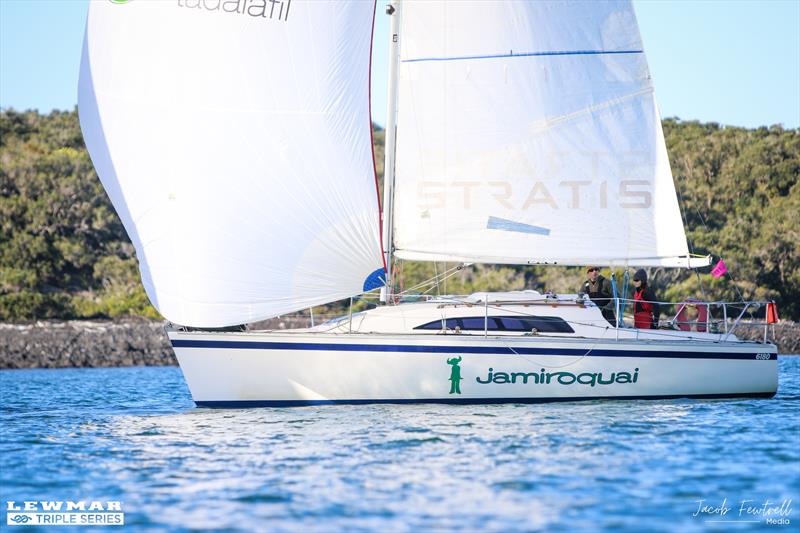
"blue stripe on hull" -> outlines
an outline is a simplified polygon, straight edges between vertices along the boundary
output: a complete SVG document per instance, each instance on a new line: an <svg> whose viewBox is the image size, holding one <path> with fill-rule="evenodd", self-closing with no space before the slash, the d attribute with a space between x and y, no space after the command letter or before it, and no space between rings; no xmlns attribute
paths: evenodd
<svg viewBox="0 0 800 533"><path fill-rule="evenodd" d="M195 401L198 407L219 408L289 407L328 405L398 404L455 404L464 405L487 404L519 404L542 403L576 401L615 400L653 400L690 399L723 399L746 398L771 398L777 393L773 392L752 392L745 393L698 394L680 395L628 396L601 397L553 397L531 398L448 398L426 399L364 399L342 400L259 400L237 401Z"/></svg>
<svg viewBox="0 0 800 533"><path fill-rule="evenodd" d="M292 343L282 342L229 341L176 339L171 341L173 348L257 349L264 350L295 350L377 352L440 353L455 354L544 355L607 357L718 359L754 360L755 352L745 353L657 351L627 350L599 350L544 348L513 348L501 346L496 347L476 346L434 346L355 344ZM777 354L769 354L769 360L777 360Z"/></svg>

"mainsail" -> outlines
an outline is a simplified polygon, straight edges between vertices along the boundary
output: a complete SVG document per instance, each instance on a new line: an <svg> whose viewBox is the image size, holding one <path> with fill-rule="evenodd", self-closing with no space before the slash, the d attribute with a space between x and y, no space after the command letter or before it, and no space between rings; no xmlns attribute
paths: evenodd
<svg viewBox="0 0 800 533"><path fill-rule="evenodd" d="M249 322L363 293L382 270L378 203L372 156L369 103L369 75L374 3L359 1L284 1L198 2L94 1L89 8L79 85L80 122L93 163L136 249L145 290L156 308L171 322L200 327L223 326Z"/></svg>
<svg viewBox="0 0 800 533"><path fill-rule="evenodd" d="M393 221L395 255L404 259L523 264L530 263L691 266L653 88L632 5L627 1L403 1L401 19Z"/></svg>

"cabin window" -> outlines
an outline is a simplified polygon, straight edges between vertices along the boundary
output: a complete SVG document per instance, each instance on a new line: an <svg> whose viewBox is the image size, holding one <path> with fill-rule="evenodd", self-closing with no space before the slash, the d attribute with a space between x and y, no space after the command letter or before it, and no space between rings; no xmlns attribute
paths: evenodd
<svg viewBox="0 0 800 533"><path fill-rule="evenodd" d="M538 332L549 333L574 333L574 329L564 320L560 317L542 316L494 316L488 318L488 331L530 332L535 328ZM484 317L460 317L458 318L449 318L444 321L444 325L447 329L455 330L458 326L461 331L485 331ZM439 319L416 327L413 329L441 330L443 326L443 321Z"/></svg>
<svg viewBox="0 0 800 533"><path fill-rule="evenodd" d="M564 333L574 333L574 330L566 321L559 317L542 316L520 317L509 316L511 317L496 317L501 323L504 331L530 331L534 328L541 332Z"/></svg>
<svg viewBox="0 0 800 533"><path fill-rule="evenodd" d="M465 318L456 319L460 321L460 326L462 330L479 330L483 331L485 328L485 321L484 317L463 317ZM494 317L489 318L488 329L493 330L499 329L499 325L494 321Z"/></svg>
<svg viewBox="0 0 800 533"><path fill-rule="evenodd" d="M456 326L459 326L458 319L451 318L445 321L441 320L438 320L421 325L414 328L415 329L437 330L441 330L445 327L448 329L455 329Z"/></svg>

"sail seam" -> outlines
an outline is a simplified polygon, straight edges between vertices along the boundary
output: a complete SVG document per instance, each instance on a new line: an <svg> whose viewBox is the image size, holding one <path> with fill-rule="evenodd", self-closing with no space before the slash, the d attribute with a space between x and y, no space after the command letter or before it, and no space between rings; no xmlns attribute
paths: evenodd
<svg viewBox="0 0 800 533"><path fill-rule="evenodd" d="M584 55L605 55L628 54L643 54L644 50L579 50L575 51L550 51L540 52L518 53L483 55L440 57L415 58L402 60L403 63L423 62L438 61L453 61L500 58L533 57L565 56Z"/></svg>
<svg viewBox="0 0 800 533"><path fill-rule="evenodd" d="M559 123L571 120L584 115L587 115L610 108L614 107L626 101L645 95L655 92L651 85L642 90L602 102L593 105L570 113L537 121L531 124L530 129L531 132L544 131Z"/></svg>

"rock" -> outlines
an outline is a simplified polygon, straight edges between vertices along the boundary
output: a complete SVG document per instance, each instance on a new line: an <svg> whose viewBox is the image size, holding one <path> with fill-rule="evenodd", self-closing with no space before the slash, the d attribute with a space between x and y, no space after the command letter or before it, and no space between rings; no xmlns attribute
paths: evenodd
<svg viewBox="0 0 800 533"><path fill-rule="evenodd" d="M48 320L29 323L0 323L0 369L21 368L109 367L128 366L172 366L178 364L164 329L164 322L138 318L126 318L117 320L71 321ZM769 337L777 342L780 354L800 354L800 324L790 321L782 321L770 328ZM281 317L253 325L264 329L309 327L308 320L303 317ZM764 327L742 321L734 333L742 339L763 340Z"/></svg>
<svg viewBox="0 0 800 533"><path fill-rule="evenodd" d="M139 318L126 318L117 320L79 320L69 321L49 320L30 323L0 324L0 368L51 368L84 367L151 366L178 365L165 332L163 322Z"/></svg>
<svg viewBox="0 0 800 533"><path fill-rule="evenodd" d="M776 324L769 326L768 339L778 345L778 354L800 354L800 323L787 320L781 320ZM734 332L738 338L750 340L763 341L764 335L764 325L753 324L743 320L737 327Z"/></svg>

